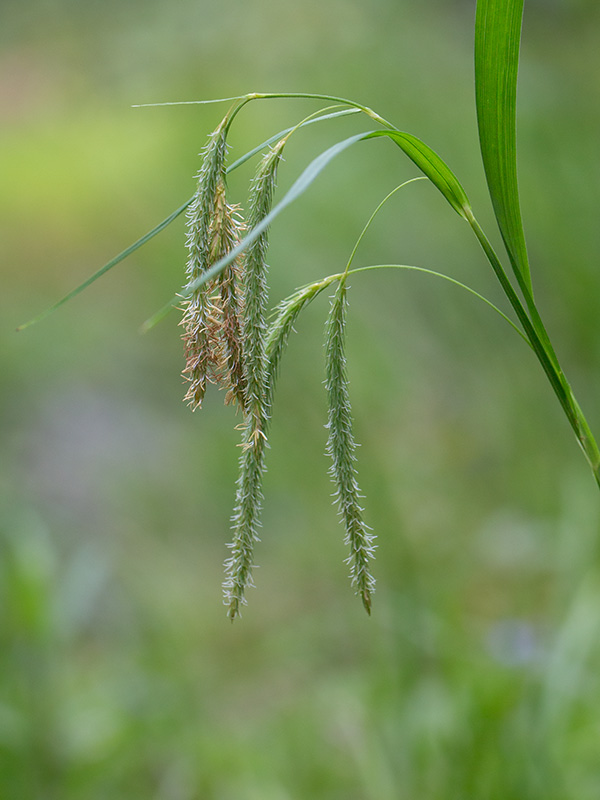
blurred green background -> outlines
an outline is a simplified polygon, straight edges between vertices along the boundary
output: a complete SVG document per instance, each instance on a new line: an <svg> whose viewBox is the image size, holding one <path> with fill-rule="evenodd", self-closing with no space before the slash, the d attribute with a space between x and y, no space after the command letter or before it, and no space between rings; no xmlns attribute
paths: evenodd
<svg viewBox="0 0 600 800"><path fill-rule="evenodd" d="M596 799L600 792L600 520L597 489L537 362L505 324L464 292L424 276L388 272L352 280L348 359L367 518L379 537L375 567L378 587L370 620L348 585L340 525L331 504L325 447L322 333L327 304L323 296L302 317L283 364L274 413L257 584L242 620L229 625L219 595L237 462L235 416L216 391L195 416L182 403L182 359L176 313L145 337L137 328L181 286L185 253L181 220L46 322L17 335L13 329L51 303L180 205L192 193L199 150L226 107L130 108L136 103L213 98L253 91L322 91L360 100L436 148L459 175L485 228L493 230L475 131L472 65L473 0L299 0L171 0L3 0L0 12L1 469L0 473L0 796L9 800L237 800ZM536 292L561 359L593 428L600 431L599 256L600 7L584 0L529 0L526 9L519 104L520 180ZM341 156L274 228L270 256L274 302L298 285L342 268L357 236L379 199L416 171L391 142L365 143ZM355 263L402 262L447 272L505 306L469 229L423 181L395 195L363 242ZM233 130L232 158L317 108L309 101L277 101L247 107ZM370 123L353 118L306 128L289 144L279 180L283 191L317 152ZM251 165L231 178L231 195L243 204Z"/></svg>

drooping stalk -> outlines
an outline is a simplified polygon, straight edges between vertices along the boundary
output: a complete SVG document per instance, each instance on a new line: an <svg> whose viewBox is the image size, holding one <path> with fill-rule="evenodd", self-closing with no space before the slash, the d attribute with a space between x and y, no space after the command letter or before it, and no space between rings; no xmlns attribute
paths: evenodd
<svg viewBox="0 0 600 800"><path fill-rule="evenodd" d="M264 460L270 411L266 350L266 313L268 302L267 268L268 228L246 250L242 300L242 343L245 395L239 477L236 486L236 498L232 522L233 539L229 546L231 553L225 564L226 574L224 593L229 616L232 620L240 614L240 608L245 602L245 590L252 585L252 571L254 563L254 545L259 539L258 533L261 522L262 492L262 477L265 470ZM268 215L272 205L278 168L285 143L285 138L272 147L260 163L250 191L248 219L250 226L255 227Z"/></svg>
<svg viewBox="0 0 600 800"><path fill-rule="evenodd" d="M346 273L340 280L331 304L326 326L325 350L326 354L326 378L325 382L328 398L328 431L327 452L332 461L330 473L335 486L335 500L346 531L344 541L351 551L346 562L350 565L350 579L368 614L370 615L375 582L369 566L374 554L374 536L364 521L361 502L362 495L358 486L355 453L357 446L353 434L353 426L345 354L345 341L347 298Z"/></svg>
<svg viewBox="0 0 600 800"><path fill-rule="evenodd" d="M187 228L186 243L188 251L188 260L186 266L186 289L207 272L213 262L213 232L217 215L217 192L223 178L226 143L224 126L222 122L211 136L203 152L202 162L197 175L197 188L194 198L187 211ZM182 374L189 384L185 399L193 409L199 408L202 404L211 370L218 359L214 351L211 333L212 328L208 284L203 284L185 294L182 320L184 349L186 364Z"/></svg>
<svg viewBox="0 0 600 800"><path fill-rule="evenodd" d="M468 220L505 291L560 402L600 486L600 451L581 409L563 372L535 302L520 205L517 175L516 113L518 69L523 9L523 0L477 0L474 52L477 118L484 171L496 219L509 259L527 308L526 314L512 287L506 285L497 256L474 218Z"/></svg>
<svg viewBox="0 0 600 800"><path fill-rule="evenodd" d="M545 344L538 334L537 326L532 323L516 293L506 276L492 247L477 221L473 218L470 222L471 227L478 239L503 288L546 375L584 452L597 482L600 488L600 450L584 415L562 370L553 351L549 353Z"/></svg>

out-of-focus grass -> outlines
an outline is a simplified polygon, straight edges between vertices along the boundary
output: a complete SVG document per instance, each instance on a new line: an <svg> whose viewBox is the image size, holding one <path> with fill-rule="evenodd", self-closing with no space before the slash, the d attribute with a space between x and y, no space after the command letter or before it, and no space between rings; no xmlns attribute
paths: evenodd
<svg viewBox="0 0 600 800"><path fill-rule="evenodd" d="M597 632L598 574L589 564L589 546L597 532L597 516L570 487L561 517L541 530L530 520L505 517L489 521L462 555L463 566L435 564L422 553L408 557L402 546L386 543L388 568L381 570L377 612L370 622L335 587L341 576L287 541L274 547L263 562L265 578L244 621L232 630L213 603L217 586L208 563L215 554L209 545L132 530L111 547L82 537L66 551L34 514L8 517L3 540L2 712L0 718L3 789L8 797L103 797L110 792L135 797L323 796L372 797L592 797L599 787L595 743L599 694ZM569 539L574 527L589 543L576 555Z"/></svg>
<svg viewBox="0 0 600 800"><path fill-rule="evenodd" d="M275 410L257 583L242 621L229 626L219 597L236 466L235 418L213 396L199 415L181 404L181 357L175 316L143 338L136 327L180 286L184 256L181 226L173 228L42 326L16 336L11 329L58 297L190 195L198 151L219 113L208 109L127 109L129 103L276 89L328 91L356 97L435 145L461 176L476 207L485 209L471 95L471 8L462 3L305 3L272 7L236 3L227 14L217 5L112 4L62 3L3 7L0 226L2 262L0 531L0 794L9 798L159 798L163 800L329 798L596 799L599 790L598 493L535 363L518 337L504 336L501 322L466 295L416 276L389 274L355 277L350 291L348 358L367 518L379 535L374 615L369 620L347 586L344 551L326 477L322 337L326 299L305 312L282 370ZM579 82L596 60L597 5L529 4L521 80L520 149L523 201L537 292L582 405L599 427L597 177L598 85ZM410 172L392 148L382 143L337 163L277 226L270 255L276 299L295 286L343 267L354 240L379 199ZM362 263L397 260L447 271L497 299L493 281L467 232L432 190L418 184L387 207L363 245ZM248 112L234 142L236 155L290 121L290 105ZM310 156L341 134L324 126L299 135L287 155L280 187L288 186ZM446 115L429 113L427 95L448 98ZM549 182L550 165L560 164L564 183ZM231 182L242 202L245 174Z"/></svg>

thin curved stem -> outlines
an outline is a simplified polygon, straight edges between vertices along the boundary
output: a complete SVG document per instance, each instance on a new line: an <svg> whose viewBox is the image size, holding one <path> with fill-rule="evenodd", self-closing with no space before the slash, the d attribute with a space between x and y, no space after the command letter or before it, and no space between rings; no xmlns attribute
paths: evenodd
<svg viewBox="0 0 600 800"><path fill-rule="evenodd" d="M416 181L427 180L426 176L420 176L406 180L387 194L374 210L359 236L352 250L344 272L348 273L357 251L363 239L378 213L387 201L398 191L402 188Z"/></svg>
<svg viewBox="0 0 600 800"><path fill-rule="evenodd" d="M535 321L531 320L502 267L497 256L485 234L472 214L469 222L501 284L548 379L562 407L591 468L597 483L600 487L600 451L588 423L559 364L554 351L549 344L549 340L537 311Z"/></svg>
<svg viewBox="0 0 600 800"><path fill-rule="evenodd" d="M489 300L478 292L467 285L445 274L429 269L411 265L391 264L377 264L351 269L347 274L353 274L372 270L385 269L399 269L423 273L439 278L441 278L463 289L483 302L509 324L514 331L521 337L529 347L533 349L531 344L527 337L522 331L505 313Z"/></svg>
<svg viewBox="0 0 600 800"><path fill-rule="evenodd" d="M237 101L228 115L227 129L229 128L235 117L246 104L255 100L282 99L308 99L321 100L347 106L361 111L378 123L389 129L396 128L392 124L369 107L349 99L320 93L248 93L248 94L213 100L187 101L180 101L159 103L139 104L132 106L138 108L183 105L202 105L225 102Z"/></svg>
<svg viewBox="0 0 600 800"><path fill-rule="evenodd" d="M85 289L165 229L187 209L194 200L194 196L192 196L154 227L114 257L58 301L33 318L17 327L17 333L43 320L67 302L75 297ZM282 130L260 143L231 164L226 169L226 174L230 173L241 166L254 156L276 141L289 134L300 125L295 125ZM324 114L312 115L301 122L300 126L310 125L314 123L347 115L361 113L359 108L347 108L342 110ZM219 101L205 101L207 102L223 102ZM228 100L237 98L225 98Z"/></svg>

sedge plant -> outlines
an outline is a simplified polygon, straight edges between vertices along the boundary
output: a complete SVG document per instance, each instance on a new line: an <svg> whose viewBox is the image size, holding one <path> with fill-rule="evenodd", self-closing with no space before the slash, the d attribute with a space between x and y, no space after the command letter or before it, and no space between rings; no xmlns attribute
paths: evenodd
<svg viewBox="0 0 600 800"><path fill-rule="evenodd" d="M230 103L229 109L202 151L195 194L159 224L54 305L22 328L44 318L159 233L181 214L186 213L188 258L184 287L143 326L147 331L175 307L181 307L187 390L185 398L192 409L200 408L209 382L225 389L225 403L235 403L242 415L242 437L230 549L224 585L225 601L231 620L239 615L252 579L255 545L259 537L265 459L277 373L290 335L301 312L318 294L331 287L333 291L325 331L328 451L336 504L344 527L352 585L370 614L374 581L371 570L375 539L363 518L345 356L345 338L349 277L356 272L383 269L411 269L439 277L465 288L494 309L520 334L541 366L600 487L600 451L559 362L536 304L520 209L516 153L516 97L523 0L478 0L475 29L475 81L478 130L485 175L498 228L506 250L504 260L497 254L475 216L465 190L446 162L423 141L401 130L367 106L348 99L309 93L252 93L211 102ZM513 319L475 292L447 275L403 264L381 264L355 269L352 264L358 245L380 207L396 190L383 200L368 221L344 269L300 288L269 312L267 255L269 232L277 216L303 193L332 160L358 143L387 138L419 169L421 176L411 180L429 180L475 235L512 309ZM250 103L281 98L311 99L320 103L318 111L291 127L272 136L232 163L227 164L227 137L239 113ZM277 174L285 148L291 137L307 126L350 114L361 115L376 126L332 144L306 167L284 196L275 202ZM228 199L227 175L258 154L262 154L250 187L247 213Z"/></svg>

